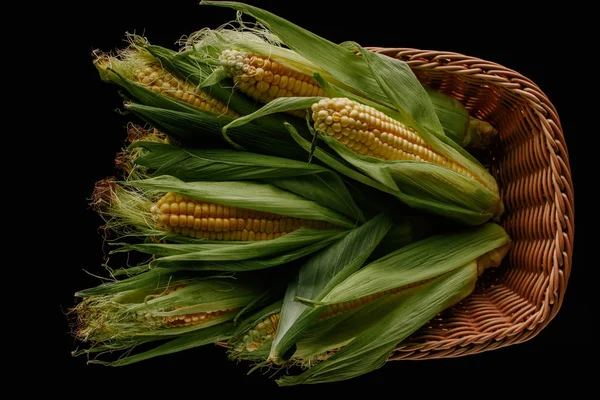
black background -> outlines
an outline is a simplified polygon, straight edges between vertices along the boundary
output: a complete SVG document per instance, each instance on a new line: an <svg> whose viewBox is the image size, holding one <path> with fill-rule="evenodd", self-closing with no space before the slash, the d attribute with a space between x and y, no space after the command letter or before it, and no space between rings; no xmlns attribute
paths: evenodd
<svg viewBox="0 0 600 400"><path fill-rule="evenodd" d="M125 125L131 118L115 112L122 104L115 87L101 82L92 63L92 49L109 50L125 46L124 32L144 33L152 43L173 48L178 37L206 26L214 28L234 17L232 10L198 6L194 0L165 2L155 5L138 2L104 1L91 11L73 7L71 16L55 27L70 50L53 54L64 61L48 63L57 76L66 71L75 78L77 96L62 92L69 99L60 104L64 139L61 143L65 154L55 161L62 170L73 171L68 193L63 199L71 212L69 217L78 232L67 239L72 252L61 267L60 276L52 275L54 297L49 302L53 340L36 360L50 370L56 369L74 385L93 392L127 387L140 393L160 388L172 391L173 395L194 388L202 396L204 388L218 386L225 392L240 390L258 394L277 390L276 385L258 371L247 377L248 365L228 362L222 348L208 346L118 369L86 365L85 357L73 358L69 353L77 345L70 336L65 311L73 304L75 291L98 284L98 280L83 271L102 274L103 244L98 228L102 220L88 208L88 199L97 180L116 173L112 161L125 140ZM582 136L588 135L576 107L575 81L580 70L570 69L566 60L581 53L585 34L576 27L566 28L566 21L577 21L576 14L565 6L558 9L528 11L506 3L493 5L458 3L437 6L430 2L404 3L369 1L353 5L340 1L316 1L286 2L282 0L252 2L335 42L354 40L365 46L404 47L453 51L495 62L516 70L536 82L558 110L566 137L577 198L577 238L584 237L587 222L580 211L592 199L579 193L578 170L585 169ZM521 383L532 388L551 387L553 374L559 374L572 391L580 390L587 348L594 339L594 327L584 322L592 315L588 271L598 263L587 261L578 239L575 249L574 266L565 301L559 314L537 337L526 343L464 358L413 362L393 362L377 371L347 382L331 384L326 388L349 393L364 385L379 384L404 394L436 390L456 393L483 385L482 396L499 386L510 390ZM279 396L294 393L322 393L321 386L280 390ZM256 392L250 385L261 385Z"/></svg>

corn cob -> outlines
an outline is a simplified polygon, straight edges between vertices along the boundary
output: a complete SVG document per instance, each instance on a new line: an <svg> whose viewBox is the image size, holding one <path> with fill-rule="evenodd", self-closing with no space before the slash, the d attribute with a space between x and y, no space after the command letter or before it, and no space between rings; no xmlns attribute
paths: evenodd
<svg viewBox="0 0 600 400"><path fill-rule="evenodd" d="M242 51L225 49L220 56L221 64L232 78L238 89L247 95L261 102L267 103L278 97L295 97L326 96L325 92L309 75L295 70L281 63L267 57ZM300 111L290 113L303 117L304 113Z"/></svg>
<svg viewBox="0 0 600 400"><path fill-rule="evenodd" d="M333 229L334 225L326 221L297 218L266 212L201 201L170 192L165 194L154 203L141 193L121 187L111 177L97 183L92 196L92 205L107 221L108 225L115 229L125 226L132 226L144 231L150 228L156 235L160 232L174 233L193 238L223 241L256 241L276 239L302 227L317 229Z"/></svg>
<svg viewBox="0 0 600 400"><path fill-rule="evenodd" d="M261 346L274 338L277 330L280 319L280 313L276 313L271 315L260 322L247 333L238 344L234 345L237 352L243 352L252 353L261 347ZM352 310L386 295L396 293L409 287L399 287L396 288L362 297L357 299L336 304L328 305L316 321L321 321L338 316L344 313ZM416 286L416 283L410 286Z"/></svg>
<svg viewBox="0 0 600 400"><path fill-rule="evenodd" d="M415 130L373 108L345 98L323 99L312 106L312 118L314 122L314 128L334 138L356 153L386 160L406 160L431 162L445 167L485 184L463 167L433 150L419 135Z"/></svg>
<svg viewBox="0 0 600 400"><path fill-rule="evenodd" d="M176 275L159 271L149 271L133 277L87 290L78 295L85 298L68 313L74 316L73 333L76 338L93 346L108 347L112 349L127 348L138 342L147 340L149 335L167 331L177 334L205 328L233 319L236 313L261 293L260 287L248 282L229 282L198 279L178 278ZM170 289L164 285L175 285ZM86 292L95 293L89 296Z"/></svg>
<svg viewBox="0 0 600 400"><path fill-rule="evenodd" d="M239 310L239 308L232 308L234 309L219 310L186 314L162 317L161 322L165 328L181 327L195 325L199 325L226 314ZM184 284L166 292L165 295L172 293L186 286ZM184 308L183 306L176 306L171 309L176 310Z"/></svg>
<svg viewBox="0 0 600 400"><path fill-rule="evenodd" d="M231 110L222 102L188 82L175 76L165 69L155 57L145 50L134 46L125 50L117 57L104 54L97 54L95 64L104 80L115 80L114 72L131 81L141 85L154 92L185 103L216 115L227 115L233 117L240 117L237 113Z"/></svg>
<svg viewBox="0 0 600 400"><path fill-rule="evenodd" d="M85 299L70 312L76 314L76 320L74 332L74 336L81 341L98 343L104 341L110 340L114 334L118 334L119 326L109 319L106 308L106 299L99 297L91 297ZM127 323L137 325L141 328L156 330L199 325L209 323L228 314L237 312L241 308L232 308L234 309L219 310L170 316L159 317L155 317L149 313L137 312L124 319L119 322L121 324ZM170 311L178 309L183 307L173 307Z"/></svg>
<svg viewBox="0 0 600 400"><path fill-rule="evenodd" d="M134 76L137 82L143 85L152 91L186 103L193 106L218 115L227 115L233 117L240 117L235 111L229 110L227 106L212 96L206 93L186 82L177 78L168 72L158 64L149 64L134 70Z"/></svg>
<svg viewBox="0 0 600 400"><path fill-rule="evenodd" d="M287 217L270 213L197 201L174 193L166 193L151 209L160 228L166 231L197 238L215 240L236 240L247 241L276 239L292 231L304 226L317 229L326 229L333 228L333 224L323 221L313 221Z"/></svg>

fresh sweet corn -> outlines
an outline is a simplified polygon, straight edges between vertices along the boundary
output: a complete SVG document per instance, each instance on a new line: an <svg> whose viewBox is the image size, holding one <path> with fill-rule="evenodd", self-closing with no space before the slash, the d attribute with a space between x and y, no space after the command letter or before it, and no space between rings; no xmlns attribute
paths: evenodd
<svg viewBox="0 0 600 400"><path fill-rule="evenodd" d="M233 309L218 310L169 316L166 316L161 318L162 325L166 328L181 327L195 325L199 325L210 321L224 315L235 311L239 311L239 308L231 308ZM185 285L181 285L166 292L165 295L170 294L186 286ZM183 306L176 306L171 309L176 310L184 308Z"/></svg>
<svg viewBox="0 0 600 400"><path fill-rule="evenodd" d="M295 70L267 57L242 51L226 49L221 53L220 60L221 64L233 79L238 89L249 96L261 102L267 103L278 97L295 97L326 96L325 91L308 75ZM298 111L291 113L303 116L305 114Z"/></svg>
<svg viewBox="0 0 600 400"><path fill-rule="evenodd" d="M406 160L431 162L448 168L472 179L479 180L465 168L433 150L419 135L414 129L390 117L376 109L345 98L323 99L312 105L312 118L314 122L314 128L334 138L356 153L386 160Z"/></svg>
<svg viewBox="0 0 600 400"><path fill-rule="evenodd" d="M218 115L227 115L233 117L240 117L235 111L229 110L227 106L209 94L204 92L185 81L179 79L167 71L158 64L148 64L134 70L134 76L136 81L151 90L155 92L186 103L190 105Z"/></svg>
<svg viewBox="0 0 600 400"><path fill-rule="evenodd" d="M237 113L231 110L223 103L211 95L196 87L192 84L172 74L161 65L160 61L143 48L133 45L123 50L116 56L98 52L94 62L103 80L114 82L123 86L126 81L137 83L154 92L186 103L192 106L217 115L227 115L231 117L240 117Z"/></svg>
<svg viewBox="0 0 600 400"><path fill-rule="evenodd" d="M275 313L266 318L254 326L247 334L243 336L241 341L235 346L235 350L239 352L244 352L251 353L259 349L265 343L274 339L280 319L280 313ZM400 287L373 294L349 301L336 304L328 305L316 321L320 321L335 317L389 294L393 294L408 288L406 287Z"/></svg>
<svg viewBox="0 0 600 400"><path fill-rule="evenodd" d="M159 229L201 239L246 241L269 240L278 238L303 226L318 229L331 229L333 225L324 221L314 221L288 217L271 213L252 210L199 201L173 193L167 193L151 207L151 211L155 217Z"/></svg>

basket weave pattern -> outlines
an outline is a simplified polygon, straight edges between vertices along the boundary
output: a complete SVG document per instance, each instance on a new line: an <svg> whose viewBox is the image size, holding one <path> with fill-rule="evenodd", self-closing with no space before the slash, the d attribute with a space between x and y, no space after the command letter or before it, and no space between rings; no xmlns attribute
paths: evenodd
<svg viewBox="0 0 600 400"><path fill-rule="evenodd" d="M490 171L498 181L505 208L501 223L511 237L513 246L501 268L488 270L479 281L473 294L429 323L400 345L390 360L443 358L461 356L491 350L525 341L537 335L558 312L563 300L571 268L574 228L573 189L565 140L556 110L535 83L516 72L494 63L456 53L399 48L370 48L370 49L407 62L421 82L441 91L461 101L472 115L490 122L499 130L500 146L494 152Z"/></svg>

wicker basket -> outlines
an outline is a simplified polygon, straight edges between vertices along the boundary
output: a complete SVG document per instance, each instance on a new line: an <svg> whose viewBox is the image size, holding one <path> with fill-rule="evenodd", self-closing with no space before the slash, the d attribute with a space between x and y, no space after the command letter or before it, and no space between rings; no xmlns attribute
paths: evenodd
<svg viewBox="0 0 600 400"><path fill-rule="evenodd" d="M574 228L573 189L568 161L568 154L559 118L552 104L533 82L516 72L494 63L456 53L399 48L369 48L407 62L421 82L452 96L464 103L471 114L491 122L498 128L500 135L500 146L494 153L491 171L498 181L506 210L501 223L512 238L513 246L502 268L495 269L496 273L484 274L473 294L432 321L400 345L390 360L446 358L473 354L523 342L536 336L558 312L563 300L571 268Z"/></svg>

